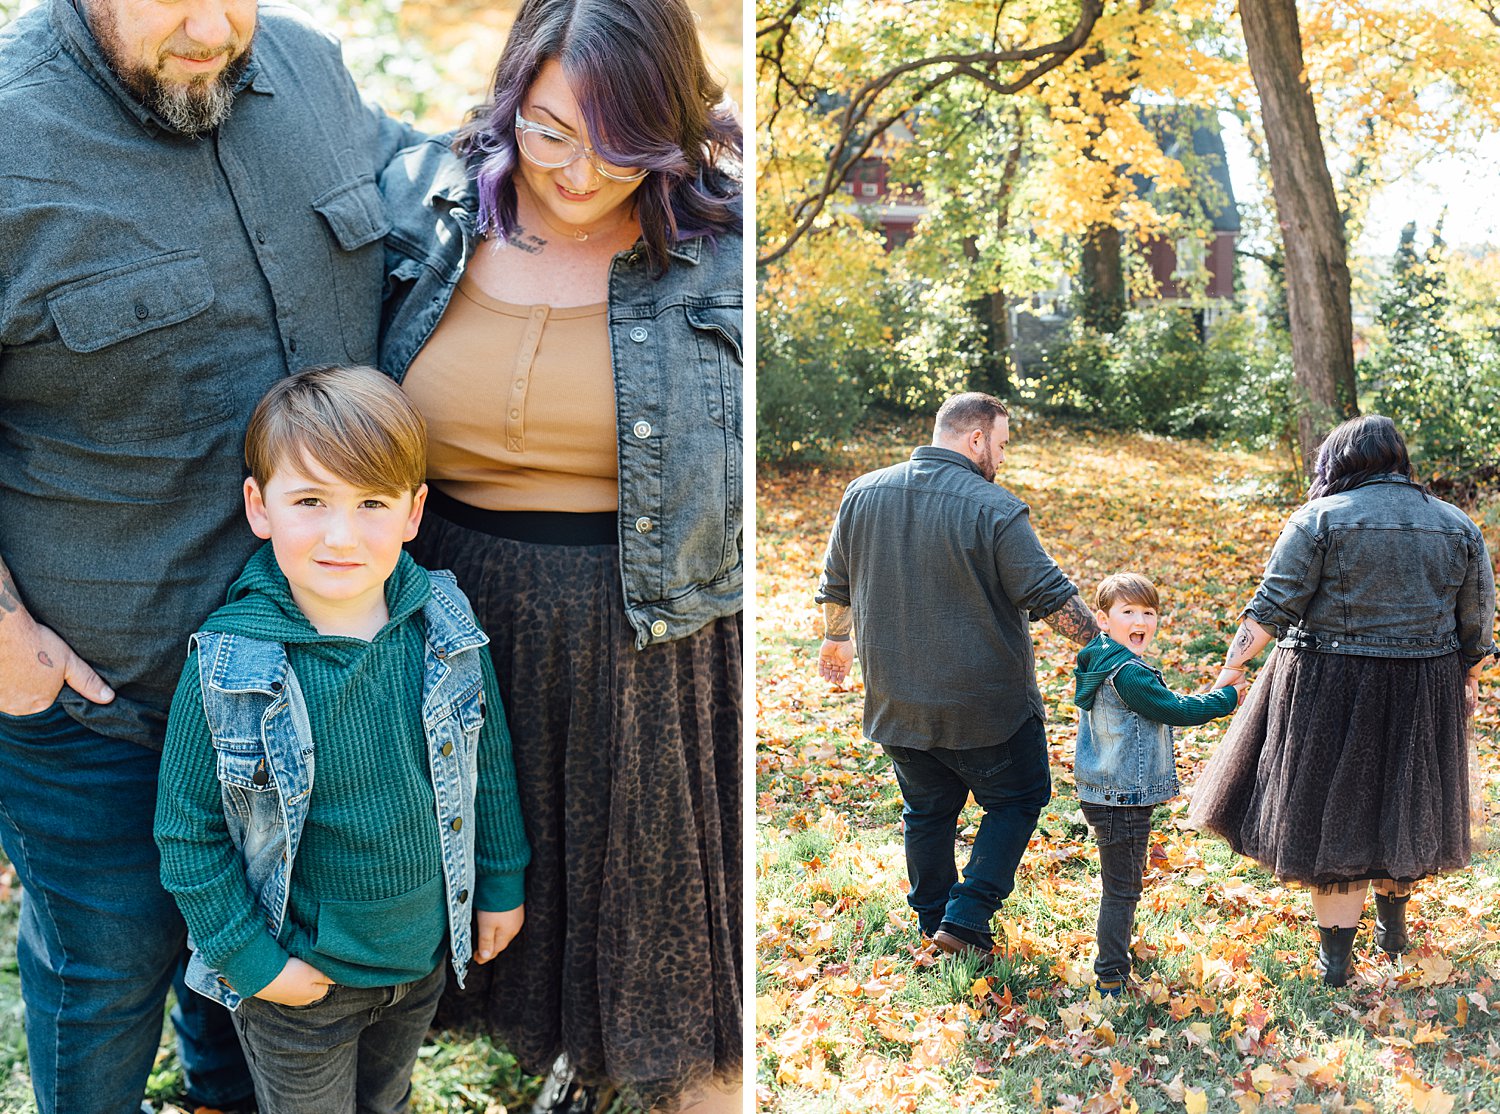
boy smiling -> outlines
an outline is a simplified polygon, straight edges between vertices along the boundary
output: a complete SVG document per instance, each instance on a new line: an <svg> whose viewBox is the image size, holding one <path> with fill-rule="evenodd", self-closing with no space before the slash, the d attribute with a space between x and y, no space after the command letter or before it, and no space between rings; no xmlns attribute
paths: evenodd
<svg viewBox="0 0 1500 1114"><path fill-rule="evenodd" d="M1161 673L1141 659L1157 633L1160 605L1158 589L1144 576L1127 572L1108 576L1097 589L1094 616L1101 633L1078 652L1075 701L1080 713L1074 773L1080 806L1099 844L1102 890L1096 930L1099 954L1094 968L1101 994L1119 995L1131 970L1129 946L1147 856L1153 807L1178 793L1172 727L1197 726L1233 712L1247 681L1203 695L1177 696L1167 687Z"/></svg>

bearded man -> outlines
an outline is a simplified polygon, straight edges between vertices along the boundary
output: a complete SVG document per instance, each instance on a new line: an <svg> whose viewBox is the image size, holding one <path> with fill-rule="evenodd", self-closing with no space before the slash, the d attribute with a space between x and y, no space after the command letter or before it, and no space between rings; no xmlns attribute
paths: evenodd
<svg viewBox="0 0 1500 1114"><path fill-rule="evenodd" d="M1041 620L1080 647L1098 633L1092 613L1032 531L1028 505L994 481L1010 440L1009 410L994 396L970 391L947 399L936 414L932 444L916 448L908 461L858 477L847 486L829 541L817 596L825 617L825 637L819 656L819 675L841 685L852 666L856 636L865 670L863 735L882 746L892 763L903 796L903 835L909 882L908 898L923 934L944 952L988 957L993 947L992 917L1014 888L1016 871L1051 789L1042 697L1036 681L1030 623ZM960 882L955 857L956 823L971 793L984 811Z"/></svg>
<svg viewBox="0 0 1500 1114"><path fill-rule="evenodd" d="M363 104L333 42L290 8L258 8L253 0L47 0L0 31L0 114L7 138L0 156L0 838L25 890L18 944L32 1081L41 1114L136 1114L161 1034L162 1003L184 944L183 921L159 882L152 824L164 721L190 633L223 599L227 585L257 544L239 513L243 433L253 405L275 380L304 365L374 361L387 222L374 181L394 151L420 137ZM227 1108L249 1091L242 1061L215 1048L195 995L182 995L181 1052L192 1100Z"/></svg>

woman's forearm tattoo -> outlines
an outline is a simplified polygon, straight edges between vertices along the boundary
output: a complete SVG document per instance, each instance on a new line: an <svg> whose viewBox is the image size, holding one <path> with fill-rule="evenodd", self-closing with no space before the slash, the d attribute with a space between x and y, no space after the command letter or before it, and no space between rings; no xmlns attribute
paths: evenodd
<svg viewBox="0 0 1500 1114"><path fill-rule="evenodd" d="M1100 632L1091 612L1080 596L1075 594L1061 608L1043 618L1043 622L1074 643L1081 646L1091 641Z"/></svg>

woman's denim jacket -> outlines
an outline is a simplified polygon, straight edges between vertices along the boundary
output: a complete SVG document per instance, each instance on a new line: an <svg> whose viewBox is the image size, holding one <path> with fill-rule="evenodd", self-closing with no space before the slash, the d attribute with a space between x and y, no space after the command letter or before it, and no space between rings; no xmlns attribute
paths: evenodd
<svg viewBox="0 0 1500 1114"><path fill-rule="evenodd" d="M1402 476L1388 473L1348 491L1313 500L1293 514L1273 549L1260 588L1243 614L1280 636L1280 645L1338 654L1400 658L1436 657L1458 650L1467 668L1494 651L1495 585L1487 550L1478 527L1461 510L1430 495Z"/></svg>
<svg viewBox="0 0 1500 1114"><path fill-rule="evenodd" d="M1161 803L1178 794L1179 784L1175 765L1173 727L1146 718L1126 705L1113 683L1120 670L1132 665L1149 669L1162 680L1161 672L1136 659L1121 662L1095 692L1091 708L1081 709L1073 773L1079 802L1118 806L1143 806Z"/></svg>
<svg viewBox="0 0 1500 1114"><path fill-rule="evenodd" d="M616 397L619 482L619 540L624 599L638 649L684 636L742 607L742 306L741 237L737 231L711 241L700 236L669 247L672 265L663 277L654 278L641 245L613 257L608 284L608 324ZM398 154L380 181L394 227L387 236L387 280L379 363L398 383L435 328L475 247L476 196L462 163L449 150L450 137L436 137Z"/></svg>
<svg viewBox="0 0 1500 1114"><path fill-rule="evenodd" d="M290 878L308 810L314 780L315 749L304 699L282 644L234 634L200 631L191 637L198 652L203 705L215 752L223 807L230 838L243 857L248 886L272 936L279 935L286 913ZM427 634L422 707L448 909L452 967L461 988L472 953L470 894L474 890L477 745L484 712L479 651L487 644L450 572L430 571L433 595L424 608ZM194 949L185 977L188 986L235 1011L243 998Z"/></svg>

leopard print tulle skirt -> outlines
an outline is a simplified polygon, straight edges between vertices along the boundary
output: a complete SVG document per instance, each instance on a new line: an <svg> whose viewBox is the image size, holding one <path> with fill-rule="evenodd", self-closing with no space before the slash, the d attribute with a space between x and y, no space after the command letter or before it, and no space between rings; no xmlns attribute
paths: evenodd
<svg viewBox="0 0 1500 1114"><path fill-rule="evenodd" d="M1457 653L1438 658L1404 659L1328 654L1276 647L1196 785L1189 814L1198 827L1220 834L1237 852L1255 859L1281 879L1316 886L1368 879L1412 880L1466 866L1471 854L1471 755L1463 692L1464 671Z"/></svg>
<svg viewBox="0 0 1500 1114"><path fill-rule="evenodd" d="M450 983L437 1024L486 1029L531 1072L543 1073L564 1053L583 1082L613 1084L627 1100L648 1109L713 1076L735 1077L741 1064L741 617L718 620L687 637L638 651L624 610L617 548L605 545L543 545L492 537L429 514L413 550L421 564L454 571L489 638L509 725L524 821L534 856L525 878L525 926L507 950L486 966L471 965L463 992Z"/></svg>

